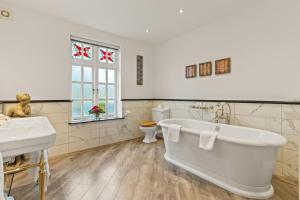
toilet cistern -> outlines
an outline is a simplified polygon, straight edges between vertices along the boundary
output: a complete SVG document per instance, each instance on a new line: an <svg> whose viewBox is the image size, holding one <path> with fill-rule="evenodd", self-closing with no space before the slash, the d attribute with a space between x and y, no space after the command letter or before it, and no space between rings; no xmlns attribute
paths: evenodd
<svg viewBox="0 0 300 200"><path fill-rule="evenodd" d="M155 142L157 141L156 136L156 135L159 131L159 129L158 122L164 119L166 119L170 118L170 109L166 107L158 106L157 108L153 108L152 111L152 121L148 122L144 122L140 125L139 129L143 132L145 133L145 137L143 140L144 143L150 143Z"/></svg>

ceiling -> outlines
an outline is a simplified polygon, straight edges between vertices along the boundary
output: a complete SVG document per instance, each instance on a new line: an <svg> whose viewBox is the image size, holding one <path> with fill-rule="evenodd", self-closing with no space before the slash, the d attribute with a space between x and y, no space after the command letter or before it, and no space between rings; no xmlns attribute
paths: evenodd
<svg viewBox="0 0 300 200"><path fill-rule="evenodd" d="M85 25L104 31L116 34L125 37L143 41L154 44L158 44L162 42L206 24L212 21L253 6L262 0L25 0L9 0L9 2L17 5L35 10L55 16L66 20ZM184 9L183 15L179 13L179 9ZM150 30L146 34L146 29Z"/></svg>

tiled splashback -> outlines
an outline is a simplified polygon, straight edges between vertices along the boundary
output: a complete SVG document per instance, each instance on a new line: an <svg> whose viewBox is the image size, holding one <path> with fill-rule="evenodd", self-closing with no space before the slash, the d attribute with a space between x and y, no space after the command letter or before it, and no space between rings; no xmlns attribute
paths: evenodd
<svg viewBox="0 0 300 200"><path fill-rule="evenodd" d="M70 103L31 103L33 116L43 115L48 117L53 124L57 131L57 137L55 146L49 150L51 155L57 155L81 150L121 141L143 136L138 127L141 121L151 120L151 108L160 104L171 107L171 117L176 118L189 118L210 121L214 121L215 114L213 110L204 111L191 108L192 106L201 103L199 102L171 101L124 101L124 109L132 112L124 119L109 121L95 122L83 124L71 125L68 124L70 115ZM298 176L298 146L300 127L300 105L263 104L234 103L230 104L231 112L231 124L241 126L250 127L273 131L286 137L289 142L281 148L278 157L275 171L274 173L278 175L288 177L296 180ZM206 103L206 106L216 105L216 103ZM12 104L5 104L6 111ZM225 105L225 113L230 111Z"/></svg>
<svg viewBox="0 0 300 200"><path fill-rule="evenodd" d="M151 116L152 101L139 101L137 102L125 102L124 105L125 109L131 111L130 115L124 119L108 121L95 122L69 125L68 123L70 118L71 107L71 103L31 103L32 112L32 116L41 116L39 115L47 116L57 131L56 142L54 147L50 149L50 156L62 154L82 150L126 140L127 140L143 136L143 135L138 128L140 123L143 121L150 120ZM5 113L14 104L5 104Z"/></svg>
<svg viewBox="0 0 300 200"><path fill-rule="evenodd" d="M238 103L230 103L231 116L231 120L230 124L235 125L268 130L283 135L289 142L281 148L279 152L275 171L274 173L278 175L288 177L295 180L298 180L298 150L300 127L300 105L262 104ZM202 110L190 108L194 105L197 105L201 102L168 101L154 101L152 106L165 105L171 107L171 118L189 118L210 121L214 121L215 115L215 110L202 111ZM208 103L204 106L209 107L212 105L216 105L217 103ZM229 108L225 106L225 112L229 114Z"/></svg>

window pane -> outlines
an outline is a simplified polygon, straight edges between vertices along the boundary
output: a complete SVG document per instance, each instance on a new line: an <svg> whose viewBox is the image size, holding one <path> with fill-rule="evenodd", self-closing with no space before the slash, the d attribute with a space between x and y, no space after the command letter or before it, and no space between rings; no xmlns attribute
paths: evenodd
<svg viewBox="0 0 300 200"><path fill-rule="evenodd" d="M83 81L86 82L92 82L92 68L90 67L84 67L83 71L84 69Z"/></svg>
<svg viewBox="0 0 300 200"><path fill-rule="evenodd" d="M92 46L78 42L72 42L72 57L78 59L82 59L82 58L86 60L92 60Z"/></svg>
<svg viewBox="0 0 300 200"><path fill-rule="evenodd" d="M106 98L106 89L105 85L101 84L100 83L98 88L99 90L99 98Z"/></svg>
<svg viewBox="0 0 300 200"><path fill-rule="evenodd" d="M115 98L115 85L108 85L108 98Z"/></svg>
<svg viewBox="0 0 300 200"><path fill-rule="evenodd" d="M81 84L79 83L72 83L72 99L81 99L82 97L82 91Z"/></svg>
<svg viewBox="0 0 300 200"><path fill-rule="evenodd" d="M72 116L75 117L81 116L81 102L79 101L73 101L72 104Z"/></svg>
<svg viewBox="0 0 300 200"><path fill-rule="evenodd" d="M98 81L101 82L106 82L106 69L101 69L101 67L98 71L98 75L99 79Z"/></svg>
<svg viewBox="0 0 300 200"><path fill-rule="evenodd" d="M82 54L84 59L87 60L92 60L92 47L90 45L84 44L83 43Z"/></svg>
<svg viewBox="0 0 300 200"><path fill-rule="evenodd" d="M110 114L114 114L115 112L115 101L108 101L108 113Z"/></svg>
<svg viewBox="0 0 300 200"><path fill-rule="evenodd" d="M115 70L108 70L108 83L115 83Z"/></svg>
<svg viewBox="0 0 300 200"><path fill-rule="evenodd" d="M72 81L81 81L81 66L72 66Z"/></svg>
<svg viewBox="0 0 300 200"><path fill-rule="evenodd" d="M72 42L72 57L78 59L82 59L82 44L78 42Z"/></svg>
<svg viewBox="0 0 300 200"><path fill-rule="evenodd" d="M115 61L115 51L111 49L103 48L99 48L98 51L98 57L100 62L105 63L114 63Z"/></svg>
<svg viewBox="0 0 300 200"><path fill-rule="evenodd" d="M89 114L89 112L88 112L92 107L92 101L84 101L83 106L83 114L86 116L90 115Z"/></svg>
<svg viewBox="0 0 300 200"><path fill-rule="evenodd" d="M92 99L93 93L93 91L92 84L85 84L83 85L84 89L83 87L84 91L84 99Z"/></svg>

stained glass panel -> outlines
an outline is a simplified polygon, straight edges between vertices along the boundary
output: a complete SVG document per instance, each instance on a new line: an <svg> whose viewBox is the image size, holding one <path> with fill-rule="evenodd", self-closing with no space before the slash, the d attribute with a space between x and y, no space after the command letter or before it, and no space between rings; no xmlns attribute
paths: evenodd
<svg viewBox="0 0 300 200"><path fill-rule="evenodd" d="M115 51L111 49L105 48L99 48L98 51L98 57L100 62L105 63L109 63L111 64L115 63Z"/></svg>
<svg viewBox="0 0 300 200"><path fill-rule="evenodd" d="M82 51L81 53L82 48L82 44L78 42L72 42L72 54L73 58L80 59L82 58Z"/></svg>
<svg viewBox="0 0 300 200"><path fill-rule="evenodd" d="M86 60L92 60L92 47L90 45L84 44L83 45L83 58Z"/></svg>
<svg viewBox="0 0 300 200"><path fill-rule="evenodd" d="M89 45L82 43L76 42L72 42L72 54L73 58L80 59L88 60L92 60L92 47Z"/></svg>

